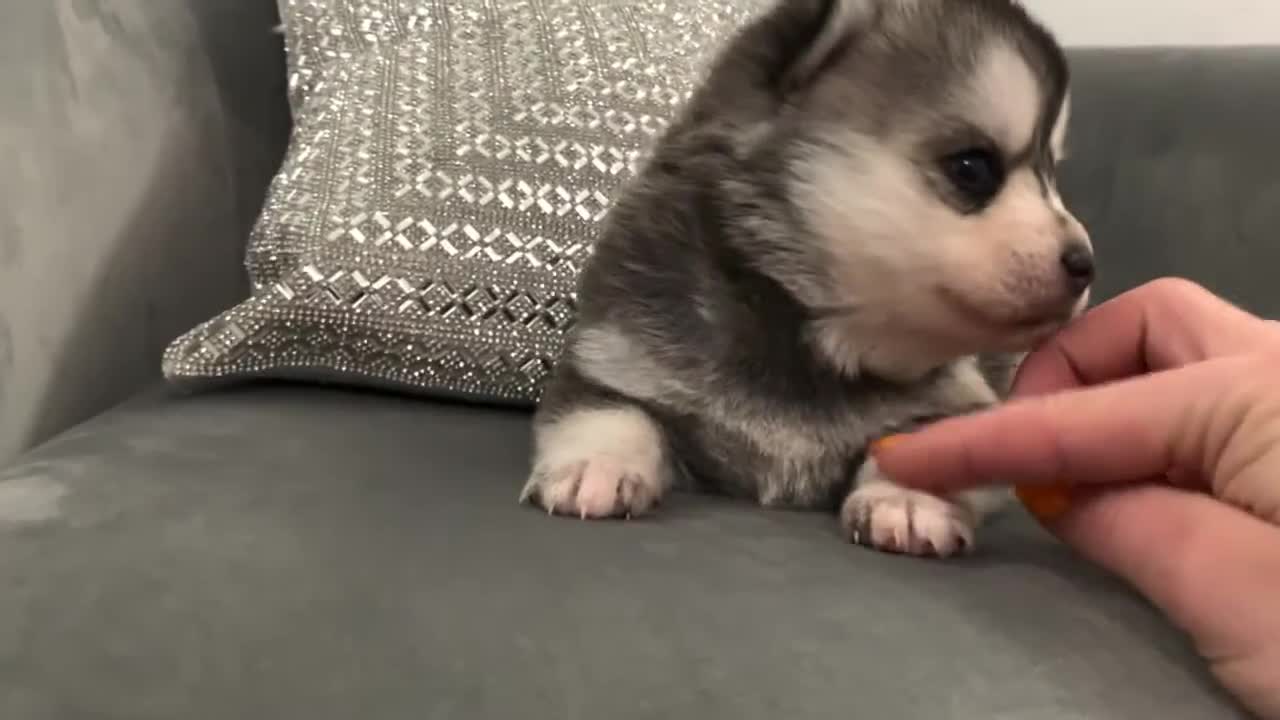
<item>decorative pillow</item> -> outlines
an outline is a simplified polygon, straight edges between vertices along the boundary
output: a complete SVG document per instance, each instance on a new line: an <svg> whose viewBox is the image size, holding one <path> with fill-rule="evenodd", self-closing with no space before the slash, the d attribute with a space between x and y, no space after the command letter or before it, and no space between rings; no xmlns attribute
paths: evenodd
<svg viewBox="0 0 1280 720"><path fill-rule="evenodd" d="M535 402L575 315L575 280L614 194L637 168L649 146L688 95L719 45L761 6L761 0L281 0L295 128L290 146L250 240L246 261L254 292L248 300L177 339L164 354L163 370L171 382L193 387L252 378L304 379L521 403Z"/></svg>

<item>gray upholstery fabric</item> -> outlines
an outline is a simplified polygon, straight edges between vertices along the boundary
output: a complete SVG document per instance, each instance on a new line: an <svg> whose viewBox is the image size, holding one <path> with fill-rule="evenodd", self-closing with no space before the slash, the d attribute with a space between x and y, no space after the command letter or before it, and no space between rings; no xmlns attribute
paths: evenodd
<svg viewBox="0 0 1280 720"><path fill-rule="evenodd" d="M1099 299L1162 275L1179 275L1193 279L1260 314L1280 318L1280 291L1274 278L1280 265L1280 138L1276 130L1280 109L1280 47L1229 49L1077 50L1071 54L1076 79L1070 156L1062 171L1063 193L1091 229L1099 258Z"/></svg>
<svg viewBox="0 0 1280 720"><path fill-rule="evenodd" d="M5 3L0 30L0 342L0 463L19 451L126 398L159 375L159 354L176 333L233 303L247 291L241 264L245 236L263 200L263 188L278 164L288 128L281 43L270 31L276 16L270 0L166 0L162 2L41 0Z"/></svg>
<svg viewBox="0 0 1280 720"><path fill-rule="evenodd" d="M621 718L1222 718L1238 714L1211 686L1183 640L1131 593L1077 561L1015 513L985 534L982 555L959 563L916 562L844 546L824 516L765 512L728 502L681 496L652 522L589 524L549 518L514 505L528 449L527 415L313 388L255 388L191 398L148 397L77 428L0 472L0 719L17 720L80 718ZM1068 194L1094 229L1103 261L1103 296L1160 273L1189 275L1263 313L1280 315L1280 297L1270 284L1280 251L1274 135L1280 50L1076 52L1079 85L1075 156L1067 168ZM131 354L140 346L89 333L75 347L87 365L91 353L122 362L155 362ZM154 208L187 201L192 192L228 198L182 173L150 196ZM237 247L193 255L231 275L241 249ZM157 260L123 266L107 289L157 271ZM71 194L81 224L94 225L94 202ZM31 296L54 276L23 280ZM3 295L9 323L20 308Z"/></svg>
<svg viewBox="0 0 1280 720"><path fill-rule="evenodd" d="M1078 562L1014 513L985 535L983 554L962 562L911 561L845 545L823 515L761 511L745 505L679 495L654 520L597 524L552 517L514 503L528 450L527 416L519 413L302 388L262 388L186 399L148 398L82 427L0 474L0 716L8 720L326 718L725 718L1161 718L1206 720L1237 716L1213 690L1179 637L1130 593Z"/></svg>

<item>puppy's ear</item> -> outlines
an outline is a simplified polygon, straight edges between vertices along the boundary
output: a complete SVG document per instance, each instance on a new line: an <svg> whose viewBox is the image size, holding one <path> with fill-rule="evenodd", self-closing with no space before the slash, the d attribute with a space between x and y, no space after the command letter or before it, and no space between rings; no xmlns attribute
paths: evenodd
<svg viewBox="0 0 1280 720"><path fill-rule="evenodd" d="M885 6L901 0L799 0L780 0L785 4L806 5L814 11L804 20L807 27L799 35L803 42L797 46L791 60L781 78L781 90L787 94L806 87L841 53L855 40L860 31L872 25Z"/></svg>
<svg viewBox="0 0 1280 720"><path fill-rule="evenodd" d="M922 0L774 0L772 7L740 31L711 67L707 80L692 105L691 116L694 121L706 121L712 117L723 123L730 108L735 121L751 124L769 116L791 95L806 88L846 50L868 34L887 10Z"/></svg>

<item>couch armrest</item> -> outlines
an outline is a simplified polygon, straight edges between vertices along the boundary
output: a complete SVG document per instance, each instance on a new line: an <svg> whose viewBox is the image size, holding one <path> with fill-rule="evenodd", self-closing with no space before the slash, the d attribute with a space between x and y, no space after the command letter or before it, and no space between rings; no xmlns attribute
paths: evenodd
<svg viewBox="0 0 1280 720"><path fill-rule="evenodd" d="M21 450L120 401L159 377L159 358L166 343L186 329L240 299L248 291L242 260L245 239L283 154L289 123L282 42L271 30L278 21L274 3L261 0L173 0L162 2L48 0L13 5L0 26L0 168L0 368L0 463Z"/></svg>

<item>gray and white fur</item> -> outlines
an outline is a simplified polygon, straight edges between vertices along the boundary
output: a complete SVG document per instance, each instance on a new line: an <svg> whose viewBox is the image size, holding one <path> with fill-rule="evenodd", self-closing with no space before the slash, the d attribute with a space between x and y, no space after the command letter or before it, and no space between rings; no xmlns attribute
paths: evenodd
<svg viewBox="0 0 1280 720"><path fill-rule="evenodd" d="M678 482L772 506L837 512L847 540L888 551L945 557L974 547L974 530L1007 493L983 490L944 498L899 487L881 473L866 448L878 438L999 403L1015 358L1082 311L1093 276L1091 240L1057 195L1054 170L1062 157L1070 108L1067 62L1053 37L1011 0L781 0L732 39L635 180L618 198L579 282L579 317L535 416L533 469L520 498L556 513L588 519L649 513Z"/></svg>

